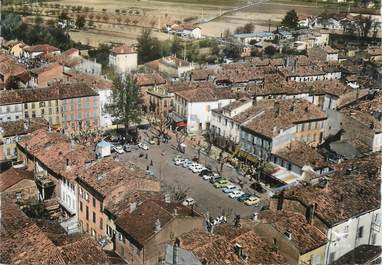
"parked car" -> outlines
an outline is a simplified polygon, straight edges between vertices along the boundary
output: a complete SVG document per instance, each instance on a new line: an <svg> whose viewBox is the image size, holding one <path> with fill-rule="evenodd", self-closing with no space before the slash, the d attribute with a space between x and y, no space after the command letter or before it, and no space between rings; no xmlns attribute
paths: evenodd
<svg viewBox="0 0 382 265"><path fill-rule="evenodd" d="M211 175L214 173L212 171L206 168L202 170L199 174L200 177L201 175L201 177L205 175Z"/></svg>
<svg viewBox="0 0 382 265"><path fill-rule="evenodd" d="M178 166L182 165L183 164L185 160L181 158L177 159L174 161L174 163L177 167Z"/></svg>
<svg viewBox="0 0 382 265"><path fill-rule="evenodd" d="M193 173L197 173L201 172L204 168L203 166L199 164L200 165L197 165L191 168L191 169Z"/></svg>
<svg viewBox="0 0 382 265"><path fill-rule="evenodd" d="M187 198L181 203L185 206L191 206L195 204L195 200L193 198L189 197Z"/></svg>
<svg viewBox="0 0 382 265"><path fill-rule="evenodd" d="M150 170L146 170L146 175L151 176L155 176L154 172Z"/></svg>
<svg viewBox="0 0 382 265"><path fill-rule="evenodd" d="M250 197L243 203L249 206L256 205L258 205L259 201L260 203L260 198L253 196Z"/></svg>
<svg viewBox="0 0 382 265"><path fill-rule="evenodd" d="M142 143L138 143L138 147L144 150L148 150L149 148L146 144Z"/></svg>
<svg viewBox="0 0 382 265"><path fill-rule="evenodd" d="M201 177L204 179L202 180L209 180L213 177L210 175L205 175Z"/></svg>
<svg viewBox="0 0 382 265"><path fill-rule="evenodd" d="M228 195L230 198L237 198L243 195L244 193L243 191L239 190L235 190Z"/></svg>
<svg viewBox="0 0 382 265"><path fill-rule="evenodd" d="M176 155L173 159L173 161L180 160L178 159L182 159L184 158L180 155Z"/></svg>
<svg viewBox="0 0 382 265"><path fill-rule="evenodd" d="M156 143L156 141L152 139L153 140L151 140L148 142L152 145L155 145Z"/></svg>
<svg viewBox="0 0 382 265"><path fill-rule="evenodd" d="M118 145L119 146L115 146L113 147L114 151L118 153L119 154L123 154L124 152L123 147Z"/></svg>
<svg viewBox="0 0 382 265"><path fill-rule="evenodd" d="M187 159L185 159L182 164L183 167L186 168L187 168L191 165L192 165L193 162L191 160Z"/></svg>
<svg viewBox="0 0 382 265"><path fill-rule="evenodd" d="M214 187L217 188L224 188L229 185L231 184L228 180L224 179L223 179L219 181L214 184Z"/></svg>
<svg viewBox="0 0 382 265"><path fill-rule="evenodd" d="M210 180L209 179L210 183L212 183L213 184L223 179L223 177L219 176L212 176Z"/></svg>
<svg viewBox="0 0 382 265"><path fill-rule="evenodd" d="M234 185L229 185L223 189L221 190L225 193L230 193L234 191L234 190L238 190L239 188Z"/></svg>
<svg viewBox="0 0 382 265"><path fill-rule="evenodd" d="M247 193L244 194L239 197L238 198L239 203L240 202L244 202L250 198L252 196L249 194L245 194Z"/></svg>

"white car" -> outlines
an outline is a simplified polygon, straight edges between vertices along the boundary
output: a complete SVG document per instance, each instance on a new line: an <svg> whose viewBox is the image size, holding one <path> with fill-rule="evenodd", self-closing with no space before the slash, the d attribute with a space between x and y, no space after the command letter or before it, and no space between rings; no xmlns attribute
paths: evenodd
<svg viewBox="0 0 382 265"><path fill-rule="evenodd" d="M229 197L232 198L237 198L246 193L242 192L244 191L237 190L235 190L229 194Z"/></svg>
<svg viewBox="0 0 382 265"><path fill-rule="evenodd" d="M189 197L187 198L181 203L185 206L191 206L195 204L195 200L193 198Z"/></svg>
<svg viewBox="0 0 382 265"><path fill-rule="evenodd" d="M144 150L148 150L149 148L146 144L140 143L139 142L138 147Z"/></svg>
<svg viewBox="0 0 382 265"><path fill-rule="evenodd" d="M114 146L113 148L115 152L117 152L119 154L123 154L124 152L123 147L121 146Z"/></svg>
<svg viewBox="0 0 382 265"><path fill-rule="evenodd" d="M193 173L199 173L203 170L206 169L201 165L197 165L191 168L191 169Z"/></svg>
<svg viewBox="0 0 382 265"><path fill-rule="evenodd" d="M182 164L183 167L186 168L187 168L192 165L193 162L191 160L187 159L185 159Z"/></svg>
<svg viewBox="0 0 382 265"><path fill-rule="evenodd" d="M229 185L221 190L225 193L231 193L236 190L239 190L239 188L234 185Z"/></svg>
<svg viewBox="0 0 382 265"><path fill-rule="evenodd" d="M211 179L212 176L210 175L204 175L202 176L203 180L207 180L207 181Z"/></svg>
<svg viewBox="0 0 382 265"><path fill-rule="evenodd" d="M175 165L178 166L182 165L184 163L184 159L176 159L174 162Z"/></svg>

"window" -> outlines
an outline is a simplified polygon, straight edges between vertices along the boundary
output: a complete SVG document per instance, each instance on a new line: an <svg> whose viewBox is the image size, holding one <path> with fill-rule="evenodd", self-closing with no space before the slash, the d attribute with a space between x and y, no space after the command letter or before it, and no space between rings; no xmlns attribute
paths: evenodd
<svg viewBox="0 0 382 265"><path fill-rule="evenodd" d="M79 207L80 205L80 210L82 213L83 209L83 205L81 201L80 202Z"/></svg>
<svg viewBox="0 0 382 265"><path fill-rule="evenodd" d="M357 237L359 239L363 237L363 228L365 227L362 226L358 228Z"/></svg>
<svg viewBox="0 0 382 265"><path fill-rule="evenodd" d="M93 207L96 207L96 199L93 197L92 199Z"/></svg>
<svg viewBox="0 0 382 265"><path fill-rule="evenodd" d="M28 104L26 102L24 105L25 110L26 109L28 109Z"/></svg>
<svg viewBox="0 0 382 265"><path fill-rule="evenodd" d="M371 237L371 244L374 245L375 245L377 240L376 241L377 237L377 234L375 233L373 233Z"/></svg>
<svg viewBox="0 0 382 265"><path fill-rule="evenodd" d="M87 205L86 208L86 220L89 220L89 210Z"/></svg>
<svg viewBox="0 0 382 265"><path fill-rule="evenodd" d="M347 224L344 228L344 232L347 233L348 233L349 227Z"/></svg>
<svg viewBox="0 0 382 265"><path fill-rule="evenodd" d="M93 212L93 223L96 223L96 214L97 213Z"/></svg>

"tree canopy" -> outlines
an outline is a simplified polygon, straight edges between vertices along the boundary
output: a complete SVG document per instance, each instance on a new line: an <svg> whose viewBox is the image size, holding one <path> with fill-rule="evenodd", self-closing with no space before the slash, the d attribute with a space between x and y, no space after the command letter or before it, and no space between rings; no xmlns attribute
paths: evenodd
<svg viewBox="0 0 382 265"><path fill-rule="evenodd" d="M297 14L295 10L291 10L287 12L281 23L282 26L289 28L294 29L298 27L298 18Z"/></svg>
<svg viewBox="0 0 382 265"><path fill-rule="evenodd" d="M161 42L156 38L151 36L151 30L149 29L143 29L141 34L138 39L138 48L137 46L138 54L138 63L140 64L155 60L161 57L162 56L161 51Z"/></svg>
<svg viewBox="0 0 382 265"><path fill-rule="evenodd" d="M113 87L111 99L110 103L106 107L106 112L110 114L113 119L113 122L117 124L123 124L125 128L125 135L128 140L128 132L131 125L140 123L142 115L142 101L140 97L139 88L135 83L132 75L122 75L115 78L113 82Z"/></svg>

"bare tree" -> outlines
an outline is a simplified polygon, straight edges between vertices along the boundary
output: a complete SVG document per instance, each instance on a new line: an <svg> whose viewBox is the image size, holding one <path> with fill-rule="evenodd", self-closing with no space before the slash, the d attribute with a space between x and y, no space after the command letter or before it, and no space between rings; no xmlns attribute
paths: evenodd
<svg viewBox="0 0 382 265"><path fill-rule="evenodd" d="M179 130L181 131L176 131L175 135L177 144L177 148L179 152L184 153L184 148L183 150L182 145L185 141L187 136L187 132L183 130Z"/></svg>
<svg viewBox="0 0 382 265"><path fill-rule="evenodd" d="M167 117L165 113L161 112L158 114L154 112L152 112L147 115L148 121L150 124L156 139L157 139L157 143L159 146L160 142L160 140L163 136L166 139L168 136L169 127L167 121Z"/></svg>

